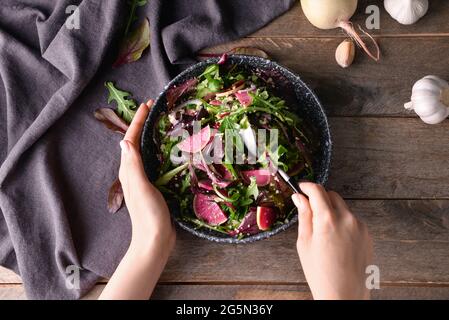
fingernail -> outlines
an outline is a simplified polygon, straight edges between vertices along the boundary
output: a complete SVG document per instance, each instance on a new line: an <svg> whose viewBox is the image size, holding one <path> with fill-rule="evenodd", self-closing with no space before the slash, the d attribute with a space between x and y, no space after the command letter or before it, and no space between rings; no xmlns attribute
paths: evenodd
<svg viewBox="0 0 449 320"><path fill-rule="evenodd" d="M150 111L154 103L154 100L150 99L146 104L146 106L147 106Z"/></svg>
<svg viewBox="0 0 449 320"><path fill-rule="evenodd" d="M123 140L121 141L120 142L120 146L123 153L126 154L128 153L130 149L127 141Z"/></svg>
<svg viewBox="0 0 449 320"><path fill-rule="evenodd" d="M292 199L295 205L298 209L299 211L303 211L302 210L303 205L301 199L297 194L293 194L292 197Z"/></svg>

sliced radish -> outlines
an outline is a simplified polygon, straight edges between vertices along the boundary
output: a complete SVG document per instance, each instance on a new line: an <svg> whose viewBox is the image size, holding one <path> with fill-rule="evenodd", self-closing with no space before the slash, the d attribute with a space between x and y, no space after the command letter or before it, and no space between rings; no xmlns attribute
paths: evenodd
<svg viewBox="0 0 449 320"><path fill-rule="evenodd" d="M248 212L245 216L237 229L230 232L228 233L232 236L236 236L240 234L251 235L255 234L260 233L260 230L257 225L256 213L256 209L255 207L251 207Z"/></svg>
<svg viewBox="0 0 449 320"><path fill-rule="evenodd" d="M209 180L202 180L198 182L198 186L203 189L210 191L213 191L213 187L211 181Z"/></svg>
<svg viewBox="0 0 449 320"><path fill-rule="evenodd" d="M235 93L235 95L241 104L245 107L247 107L252 104L253 100L253 99L246 90L242 90Z"/></svg>
<svg viewBox="0 0 449 320"><path fill-rule="evenodd" d="M191 153L196 153L202 150L209 142L212 136L212 131L210 127L211 126L206 126L197 133L190 136L186 138L177 145L180 151Z"/></svg>
<svg viewBox="0 0 449 320"><path fill-rule="evenodd" d="M214 100L210 101L210 104L216 106L221 106L222 104L223 103L219 100Z"/></svg>
<svg viewBox="0 0 449 320"><path fill-rule="evenodd" d="M256 182L257 186L262 187L268 185L271 181L272 176L271 175L269 170L267 169L257 169L259 170L255 170L243 171L241 172L245 182L250 183L250 181L251 177L252 177L256 178Z"/></svg>
<svg viewBox="0 0 449 320"><path fill-rule="evenodd" d="M268 207L263 207L259 206L258 208L257 206L257 224L260 230L264 231L269 230L276 220L277 218L277 212L274 208Z"/></svg>
<svg viewBox="0 0 449 320"><path fill-rule="evenodd" d="M221 164L216 164L218 165L214 165L214 167L219 174L220 174L223 179L228 180L233 180L233 178L234 178L232 174L225 166Z"/></svg>
<svg viewBox="0 0 449 320"><path fill-rule="evenodd" d="M214 200L214 196L205 195L200 193L194 196L193 203L193 207L195 215L201 220L207 223L207 224L215 226L220 225L227 221L227 217L220 207Z"/></svg>

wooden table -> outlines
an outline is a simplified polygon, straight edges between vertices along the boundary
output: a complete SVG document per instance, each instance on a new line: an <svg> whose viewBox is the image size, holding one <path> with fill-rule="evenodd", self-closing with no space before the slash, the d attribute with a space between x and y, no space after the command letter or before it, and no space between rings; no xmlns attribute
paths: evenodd
<svg viewBox="0 0 449 320"><path fill-rule="evenodd" d="M364 12L367 5L375 3L381 7L381 30L373 31L382 49L382 60L378 63L371 61L359 51L354 65L345 70L338 67L334 60L335 47L346 37L340 30L324 31L313 28L305 19L299 5L260 31L240 41L209 49L208 52L222 52L236 46L255 46L265 50L277 61L297 72L316 92L328 111L334 140L334 156L329 187L341 193L348 201L352 209L369 227L375 241L375 262L381 269L381 289L373 291L373 297L386 299L449 298L449 120L439 125L429 126L422 123L415 115L404 110L403 104L409 100L413 83L425 75L434 74L449 80L449 0L432 0L429 14L417 24L410 26L400 26L383 10L382 1L359 1L359 12L352 21L363 25L367 16ZM291 229L270 239L247 245L221 245L198 239L183 231L178 232L177 247L166 268L153 297L167 299L201 298L208 299L310 299L311 295L300 266L295 247L297 229ZM25 298L20 278L0 268L0 298ZM96 297L104 284L99 284L88 297Z"/></svg>

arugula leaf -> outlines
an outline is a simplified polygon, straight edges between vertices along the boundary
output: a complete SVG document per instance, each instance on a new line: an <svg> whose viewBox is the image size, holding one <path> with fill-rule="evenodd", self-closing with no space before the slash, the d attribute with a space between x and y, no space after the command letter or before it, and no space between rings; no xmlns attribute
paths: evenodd
<svg viewBox="0 0 449 320"><path fill-rule="evenodd" d="M144 50L150 45L150 27L149 22L146 17L141 24L132 32L124 38L121 44L118 57L116 61L114 62L113 67L116 68L124 64L134 62L140 59Z"/></svg>
<svg viewBox="0 0 449 320"><path fill-rule="evenodd" d="M171 152L174 146L178 143L178 139L170 139L165 143L161 144L161 148L163 160L163 164L160 170L162 172L160 173L165 173L170 167L172 163L170 158Z"/></svg>
<svg viewBox="0 0 449 320"><path fill-rule="evenodd" d="M226 130L233 130L234 128L235 123L230 119L232 118L228 116L224 118L223 119L219 128L219 132L224 133L225 133Z"/></svg>
<svg viewBox="0 0 449 320"><path fill-rule="evenodd" d="M219 75L219 65L217 64L213 64L209 66L205 69L205 71L198 77L200 78L208 76L213 77L218 77Z"/></svg>
<svg viewBox="0 0 449 320"><path fill-rule="evenodd" d="M114 86L113 82L106 82L105 85L109 92L108 103L115 101L117 104L117 113L123 120L129 124L132 120L136 112L137 106L134 100L127 98L131 95L129 92L123 91L119 89Z"/></svg>
<svg viewBox="0 0 449 320"><path fill-rule="evenodd" d="M253 196L254 200L258 200L257 199L259 195L259 192L258 187L256 183L256 178L254 177L252 177L250 178L251 182L246 191L246 197L249 198L252 196Z"/></svg>
<svg viewBox="0 0 449 320"><path fill-rule="evenodd" d="M220 77L219 66L218 64L213 64L208 66L205 70L199 77L201 81L197 87L197 98L202 98L210 93L214 93L219 91L223 88L224 84L223 79Z"/></svg>

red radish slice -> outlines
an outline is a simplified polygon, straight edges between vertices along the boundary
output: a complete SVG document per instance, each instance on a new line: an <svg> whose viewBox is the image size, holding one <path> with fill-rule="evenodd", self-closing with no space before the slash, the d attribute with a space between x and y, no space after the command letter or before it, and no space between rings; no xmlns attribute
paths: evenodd
<svg viewBox="0 0 449 320"><path fill-rule="evenodd" d="M210 191L213 191L214 190L212 184L210 180L202 180L198 182L198 186L203 189Z"/></svg>
<svg viewBox="0 0 449 320"><path fill-rule="evenodd" d="M218 65L222 65L225 64L228 58L228 56L225 52L220 58L218 62Z"/></svg>
<svg viewBox="0 0 449 320"><path fill-rule="evenodd" d="M192 135L188 137L182 141L177 145L180 151L191 153L196 153L202 150L209 142L212 136L212 134L210 126L206 126L198 133Z"/></svg>
<svg viewBox="0 0 449 320"><path fill-rule="evenodd" d="M258 228L257 224L256 213L256 209L255 207L251 207L248 212L245 216L237 229L230 232L228 233L232 236L236 236L240 234L251 235L255 234L260 233L261 230Z"/></svg>
<svg viewBox="0 0 449 320"><path fill-rule="evenodd" d="M210 101L210 104L216 106L221 106L222 104L223 103L219 100L214 100Z"/></svg>
<svg viewBox="0 0 449 320"><path fill-rule="evenodd" d="M207 223L207 224L215 226L220 225L227 221L227 217L220 207L214 200L214 196L210 196L199 193L194 196L193 203L193 207L195 215L201 220Z"/></svg>
<svg viewBox="0 0 449 320"><path fill-rule="evenodd" d="M215 170L220 174L223 179L228 180L233 180L233 178L234 178L232 174L224 165L220 164L218 165L214 165Z"/></svg>
<svg viewBox="0 0 449 320"><path fill-rule="evenodd" d="M244 179L247 183L251 183L250 182L251 177L255 177L257 186L262 187L268 185L271 181L271 177L270 170L266 169L257 169L259 170L255 170L243 171L241 172L244 178Z"/></svg>
<svg viewBox="0 0 449 320"><path fill-rule="evenodd" d="M235 93L235 95L241 104L245 107L247 107L251 105L253 101L253 98L249 95L248 91L239 91Z"/></svg>
<svg viewBox="0 0 449 320"><path fill-rule="evenodd" d="M270 207L259 207L261 206L257 207L257 224L260 230L264 231L269 230L276 220L277 216L277 214L276 210Z"/></svg>

